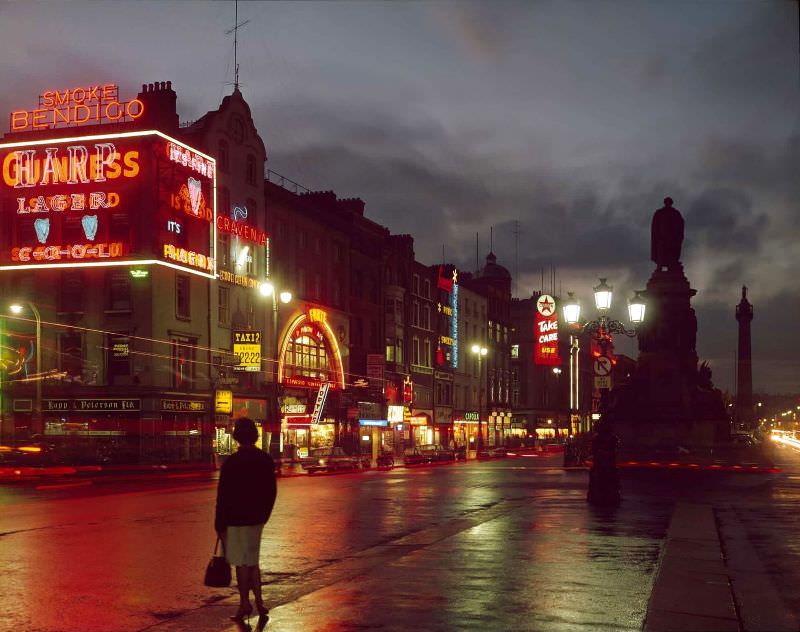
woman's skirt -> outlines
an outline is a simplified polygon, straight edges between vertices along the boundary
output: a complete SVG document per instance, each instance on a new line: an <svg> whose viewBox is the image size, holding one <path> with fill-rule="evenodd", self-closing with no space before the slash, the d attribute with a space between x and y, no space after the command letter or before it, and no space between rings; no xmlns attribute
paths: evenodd
<svg viewBox="0 0 800 632"><path fill-rule="evenodd" d="M260 545L262 532L265 524L255 524L257 525L237 526L227 526L225 536L225 555L227 562L235 566L257 566L259 562Z"/></svg>

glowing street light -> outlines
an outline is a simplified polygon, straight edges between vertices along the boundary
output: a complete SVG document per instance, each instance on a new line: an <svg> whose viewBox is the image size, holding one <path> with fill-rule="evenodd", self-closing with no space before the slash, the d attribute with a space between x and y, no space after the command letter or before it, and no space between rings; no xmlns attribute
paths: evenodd
<svg viewBox="0 0 800 632"><path fill-rule="evenodd" d="M478 440L476 448L476 458L480 452L482 445L482 413L483 389L482 358L486 356L488 352L487 348L478 344L473 344L471 347L472 354L476 356L478 361L478 379L479 383L478 394Z"/></svg>
<svg viewBox="0 0 800 632"><path fill-rule="evenodd" d="M41 350L41 315L36 305L31 302L27 301L25 303L31 311L35 320L35 341L36 346L35 353L37 378L35 382L37 426L37 432L42 431L42 412L41 408L42 402L42 379ZM14 302L7 307L12 314L18 316L23 313L25 306L21 303Z"/></svg>
<svg viewBox="0 0 800 632"><path fill-rule="evenodd" d="M600 284L593 288L595 303L597 310L602 313L608 311L611 306L613 291L613 287L608 285L606 282L607 278L600 278Z"/></svg>

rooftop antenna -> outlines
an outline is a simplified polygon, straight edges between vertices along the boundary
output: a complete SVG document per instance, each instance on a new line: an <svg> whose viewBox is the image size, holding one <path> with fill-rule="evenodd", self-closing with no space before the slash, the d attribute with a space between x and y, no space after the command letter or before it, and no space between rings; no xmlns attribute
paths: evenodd
<svg viewBox="0 0 800 632"><path fill-rule="evenodd" d="M445 245L443 242L442 247L442 265L445 265Z"/></svg>
<svg viewBox="0 0 800 632"><path fill-rule="evenodd" d="M515 220L514 234L515 236L515 261L514 284L514 294L519 298L519 285L518 287L519 279L519 238L520 232L519 221Z"/></svg>
<svg viewBox="0 0 800 632"><path fill-rule="evenodd" d="M238 0L235 0L235 26L227 31L226 32L227 35L234 34L234 56L235 78L234 84L235 90L239 90L239 75L238 52L238 30L247 24L251 20L245 20L239 24L238 17Z"/></svg>
<svg viewBox="0 0 800 632"><path fill-rule="evenodd" d="M479 264L479 233L477 230L476 233L476 276L478 275L480 271Z"/></svg>
<svg viewBox="0 0 800 632"><path fill-rule="evenodd" d="M490 252L494 253L493 252L493 226L490 226Z"/></svg>

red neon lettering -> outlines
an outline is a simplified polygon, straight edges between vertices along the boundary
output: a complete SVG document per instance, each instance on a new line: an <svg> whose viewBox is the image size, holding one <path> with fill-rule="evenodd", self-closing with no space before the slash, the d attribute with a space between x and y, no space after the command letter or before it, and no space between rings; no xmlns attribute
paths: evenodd
<svg viewBox="0 0 800 632"><path fill-rule="evenodd" d="M11 131L17 130L24 129L28 127L28 111L16 111L11 113Z"/></svg>

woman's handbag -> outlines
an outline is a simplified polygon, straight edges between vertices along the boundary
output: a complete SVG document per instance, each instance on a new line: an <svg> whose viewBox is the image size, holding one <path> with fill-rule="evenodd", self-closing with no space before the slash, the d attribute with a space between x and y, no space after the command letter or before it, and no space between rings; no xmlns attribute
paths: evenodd
<svg viewBox="0 0 800 632"><path fill-rule="evenodd" d="M231 569L230 564L226 561L224 553L224 541L222 544L222 556L217 555L218 548L222 540L218 537L215 545L214 554L206 569L204 581L205 585L211 587L228 587L231 583Z"/></svg>

